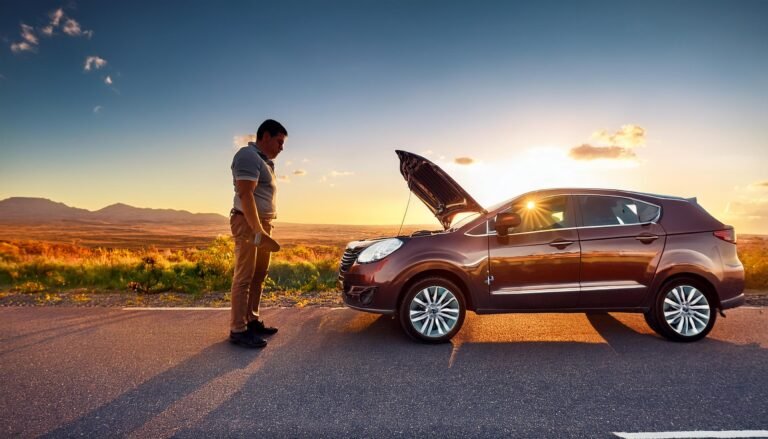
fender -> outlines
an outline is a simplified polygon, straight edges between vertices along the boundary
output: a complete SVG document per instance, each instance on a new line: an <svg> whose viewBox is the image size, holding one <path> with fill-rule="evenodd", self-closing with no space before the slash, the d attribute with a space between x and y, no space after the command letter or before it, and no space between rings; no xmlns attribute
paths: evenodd
<svg viewBox="0 0 768 439"><path fill-rule="evenodd" d="M707 267L720 266L719 256L716 261L704 253L693 250L674 249L665 251L659 264L651 286L643 303L645 307L651 307L656 294L665 281L671 277L680 274L692 274L703 278L715 288L719 285L720 279ZM715 295L719 306L719 298Z"/></svg>

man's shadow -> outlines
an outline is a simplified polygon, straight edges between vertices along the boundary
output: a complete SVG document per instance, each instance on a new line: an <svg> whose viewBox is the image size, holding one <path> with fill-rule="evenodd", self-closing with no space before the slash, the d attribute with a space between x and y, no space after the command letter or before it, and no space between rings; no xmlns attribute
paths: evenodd
<svg viewBox="0 0 768 439"><path fill-rule="evenodd" d="M140 427L177 401L211 381L234 370L245 368L260 355L261 350L249 350L237 347L226 341L221 341L201 351L192 357L172 368L167 370L81 417L48 433L43 437L71 437L75 436L96 437L108 437L123 436Z"/></svg>

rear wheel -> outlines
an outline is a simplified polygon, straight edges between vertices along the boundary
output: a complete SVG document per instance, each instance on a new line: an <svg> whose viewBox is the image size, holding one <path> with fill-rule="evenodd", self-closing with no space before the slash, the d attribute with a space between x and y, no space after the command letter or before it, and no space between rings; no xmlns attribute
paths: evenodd
<svg viewBox="0 0 768 439"><path fill-rule="evenodd" d="M431 277L417 282L409 288L400 306L399 312L400 322L405 332L414 339L427 343L441 343L449 341L461 328L465 315L466 308L465 301L460 289L453 283L446 279L438 277Z"/></svg>
<svg viewBox="0 0 768 439"><path fill-rule="evenodd" d="M717 316L715 303L709 294L709 287L696 279L680 278L664 285L658 294L652 311L653 315L651 320L655 323L658 329L649 322L650 326L661 335L673 341L690 342L702 339L710 332L716 320Z"/></svg>

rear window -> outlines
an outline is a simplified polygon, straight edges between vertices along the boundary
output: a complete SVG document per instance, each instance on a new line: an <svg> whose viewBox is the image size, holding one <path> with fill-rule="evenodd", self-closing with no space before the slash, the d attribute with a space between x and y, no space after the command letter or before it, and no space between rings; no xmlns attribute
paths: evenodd
<svg viewBox="0 0 768 439"><path fill-rule="evenodd" d="M654 205L629 198L608 196L599 196L583 195L578 197L582 218L585 226L604 226L615 225L636 224L654 221L659 216L660 208Z"/></svg>

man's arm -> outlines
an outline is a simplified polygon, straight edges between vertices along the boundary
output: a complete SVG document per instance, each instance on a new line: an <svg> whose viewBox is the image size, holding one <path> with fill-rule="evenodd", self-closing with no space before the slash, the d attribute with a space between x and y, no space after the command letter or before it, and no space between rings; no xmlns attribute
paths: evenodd
<svg viewBox="0 0 768 439"><path fill-rule="evenodd" d="M253 192L257 185L257 181L245 180L236 180L236 186L237 194L241 202L243 213L248 223L256 234L265 234L258 214L253 193Z"/></svg>

